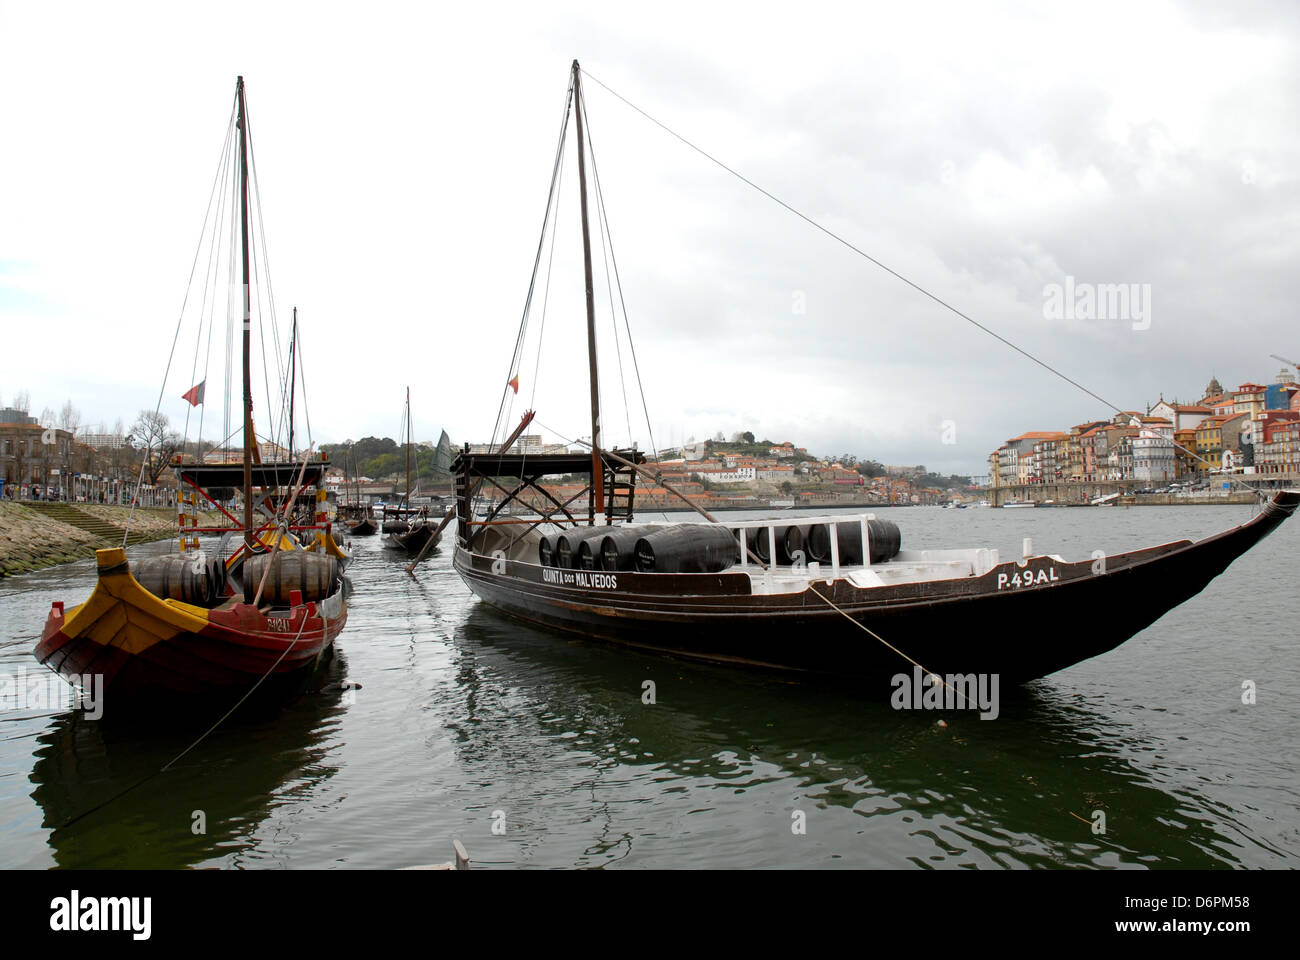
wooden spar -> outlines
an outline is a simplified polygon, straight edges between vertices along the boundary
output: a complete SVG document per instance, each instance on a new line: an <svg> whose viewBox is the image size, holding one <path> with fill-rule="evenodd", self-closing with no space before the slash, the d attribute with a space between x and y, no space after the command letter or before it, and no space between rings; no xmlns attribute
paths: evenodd
<svg viewBox="0 0 1300 960"><path fill-rule="evenodd" d="M402 502L404 506L409 507L410 503L411 483L410 479L411 475L410 466L410 441L411 433L410 418L409 385L406 391L406 445L406 487Z"/></svg>
<svg viewBox="0 0 1300 960"><path fill-rule="evenodd" d="M456 508L454 503L447 511L432 537L426 543L414 560L406 569L407 573L412 575L415 567L435 542L454 515ZM507 451L534 419L535 411L529 410L523 416L520 422L514 430L502 443L496 452L501 453ZM464 496L471 502L482 482L482 478L478 478Z"/></svg>
<svg viewBox="0 0 1300 960"><path fill-rule="evenodd" d="M291 460L294 456L294 402L296 391L296 361L297 309L295 305L293 315L293 326L289 351L291 370L291 388L289 410L289 456Z"/></svg>
<svg viewBox="0 0 1300 960"><path fill-rule="evenodd" d="M353 447L349 446L349 459L351 460L353 469L353 483L355 504L360 507L359 472L359 465L355 458Z"/></svg>
<svg viewBox="0 0 1300 960"><path fill-rule="evenodd" d="M250 556L254 546L252 516L253 512L252 493L252 450L255 443L252 416L251 374L250 370L251 338L250 268L248 211L249 201L247 143L247 127L245 105L244 81L241 75L237 82L238 116L237 122L240 144L240 209L242 241L243 303L244 301L242 343L244 423L243 432L243 466L244 536L246 548Z"/></svg>
<svg viewBox="0 0 1300 960"><path fill-rule="evenodd" d="M596 514L604 512L604 470L600 455L600 440L599 397L594 306L594 290L589 232L585 166L584 133L579 64L575 58L572 65L572 71L578 152L578 163L583 244L588 340L590 394L591 398L593 494L589 504L589 523L594 526Z"/></svg>

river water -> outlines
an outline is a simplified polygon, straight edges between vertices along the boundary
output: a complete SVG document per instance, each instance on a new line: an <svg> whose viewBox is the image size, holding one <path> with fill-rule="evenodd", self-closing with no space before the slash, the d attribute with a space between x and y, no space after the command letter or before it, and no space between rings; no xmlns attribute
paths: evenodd
<svg viewBox="0 0 1300 960"><path fill-rule="evenodd" d="M107 727L71 709L12 706L0 713L0 867L389 868L446 861L455 836L480 868L598 867L1182 868L1300 866L1300 658L1295 654L1300 521L1292 519L1194 598L1116 650L1004 696L999 718L983 722L972 712L902 711L852 690L667 659L569 639L509 621L477 601L451 569L449 548L432 555L413 580L376 537L354 541L351 612L330 673L362 689L304 696L274 713L228 722L160 775L193 740L204 718L159 715L154 726ZM1017 557L1023 537L1069 560L1216 532L1248 519L1254 508L1210 506L1023 510L904 508L880 512L901 526L905 548L991 546ZM94 583L88 560L0 582L0 676L29 679L46 671L30 655L52 600L81 603ZM1027 630L1053 643L1052 623L971 623L972 644ZM1123 616L1122 609L1061 610L1062 618ZM1242 704L1242 683L1257 683L1257 703ZM645 680L655 681L655 704L642 703ZM166 543L133 548L133 555L170 550Z"/></svg>

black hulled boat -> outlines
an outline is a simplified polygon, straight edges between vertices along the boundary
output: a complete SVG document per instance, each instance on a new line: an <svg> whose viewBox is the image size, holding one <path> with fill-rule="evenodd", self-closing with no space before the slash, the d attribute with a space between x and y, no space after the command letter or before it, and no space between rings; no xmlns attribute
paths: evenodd
<svg viewBox="0 0 1300 960"><path fill-rule="evenodd" d="M731 522L632 524L633 503L638 476L672 492L635 451L601 449L580 69L575 61L568 96L576 127L583 231L592 422L590 453L526 454L509 449L533 412L495 453L462 452L453 464L458 528L453 567L481 600L512 617L557 631L687 658L834 676L887 679L918 664L942 674L998 674L1007 684L1028 682L1111 650L1196 594L1296 510L1300 491L1280 490L1248 522L1198 542L1185 540L1077 563L1034 553L1028 540L1023 557L1004 559L993 549L904 550L898 529L867 514ZM570 496L547 488L547 478L585 477L586 487ZM483 516L475 510L478 490L492 487L500 498ZM1050 639L1023 624L1052 623ZM1067 610L1106 611L1106 616L1062 616ZM518 516L511 504L531 507L533 516Z"/></svg>

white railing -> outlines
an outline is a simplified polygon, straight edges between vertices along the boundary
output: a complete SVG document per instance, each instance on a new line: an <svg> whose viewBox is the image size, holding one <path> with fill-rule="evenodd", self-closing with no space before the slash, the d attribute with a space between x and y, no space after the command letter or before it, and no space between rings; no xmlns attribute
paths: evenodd
<svg viewBox="0 0 1300 960"><path fill-rule="evenodd" d="M830 528L829 541L831 557L832 579L839 579L841 568L838 539L838 527L843 524L855 524L859 527L862 546L862 565L867 568L871 566L870 533L868 521L877 519L873 512L859 515L843 515L812 517L803 516L741 521L721 520L720 524L735 532L740 545L740 568L747 571L749 564L749 551L745 531L752 529L765 529L767 534L769 562L766 569L769 576L775 571L777 555L775 531L777 527L826 525ZM808 575L814 579L820 577L820 562L804 560Z"/></svg>

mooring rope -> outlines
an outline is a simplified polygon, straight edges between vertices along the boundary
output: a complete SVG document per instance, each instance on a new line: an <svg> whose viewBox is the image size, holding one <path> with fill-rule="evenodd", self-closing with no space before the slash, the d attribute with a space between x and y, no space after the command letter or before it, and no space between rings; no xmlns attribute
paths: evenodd
<svg viewBox="0 0 1300 960"><path fill-rule="evenodd" d="M924 674L936 680L946 688L962 699L964 703L969 704L969 700L962 694L954 688L939 674L929 670L917 661L885 640L861 622L855 619L818 590L810 579L809 590L825 602L833 609L889 649L921 670Z"/></svg>
<svg viewBox="0 0 1300 960"><path fill-rule="evenodd" d="M65 829L113 803L148 782L164 773L201 743L240 707L278 666L287 654L298 643L308 618L304 609L303 619L298 632L291 643L286 645L277 659L267 670L231 708L179 754L155 772L148 775L100 803L71 818L55 829Z"/></svg>

